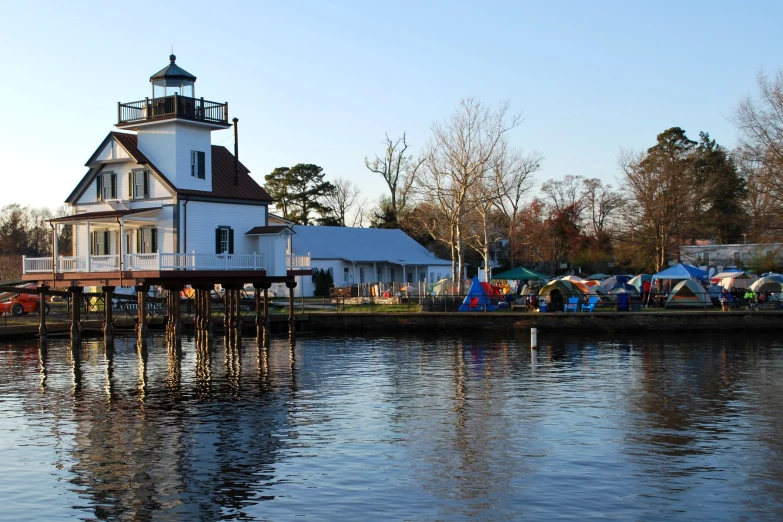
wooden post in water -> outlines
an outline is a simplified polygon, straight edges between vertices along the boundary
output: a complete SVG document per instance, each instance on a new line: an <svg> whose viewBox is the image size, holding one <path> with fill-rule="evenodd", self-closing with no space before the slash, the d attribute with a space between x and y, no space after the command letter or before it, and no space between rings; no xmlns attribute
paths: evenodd
<svg viewBox="0 0 783 522"><path fill-rule="evenodd" d="M256 336L257 346L261 346L263 342L263 328L261 312L261 290L257 284L254 284L255 317L256 332Z"/></svg>
<svg viewBox="0 0 783 522"><path fill-rule="evenodd" d="M289 314L288 318L289 330L289 338L293 339L295 336L295 326L294 303L294 289L297 285L296 281L286 281L286 286L289 290Z"/></svg>
<svg viewBox="0 0 783 522"><path fill-rule="evenodd" d="M271 283L265 283L263 287L263 342L264 346L268 346L270 338L271 331L270 330L271 325L269 315L269 310L268 306L269 302L268 295L268 291L271 287Z"/></svg>
<svg viewBox="0 0 783 522"><path fill-rule="evenodd" d="M81 296L83 289L82 287L75 286L70 288L72 309L71 310L72 314L71 318L70 335L72 343L80 343L82 338L81 333L80 310Z"/></svg>
<svg viewBox="0 0 783 522"><path fill-rule="evenodd" d="M113 313L112 298L114 287L112 286L102 286L104 305L104 340L107 345L113 342L114 327L113 324Z"/></svg>
<svg viewBox="0 0 783 522"><path fill-rule="evenodd" d="M182 288L181 285L174 285L169 293L171 297L173 313L172 324L172 335L178 340L180 340L182 331L181 314L181 300L180 293Z"/></svg>
<svg viewBox="0 0 783 522"><path fill-rule="evenodd" d="M46 299L46 293L47 287L42 285L38 288L39 298L39 341L45 342L47 338L46 315L46 310L47 306Z"/></svg>
<svg viewBox="0 0 783 522"><path fill-rule="evenodd" d="M149 284L142 284L137 286L137 299L138 307L137 322L138 320L137 329L137 336L139 340L146 340L148 336L147 315L147 293L149 289Z"/></svg>
<svg viewBox="0 0 783 522"><path fill-rule="evenodd" d="M227 334L231 324L230 318L231 310L231 294L230 289L226 288L226 286L222 284L223 292L224 315L223 320L224 330Z"/></svg>
<svg viewBox="0 0 783 522"><path fill-rule="evenodd" d="M212 299L211 294L213 286L206 289L204 298L206 306L204 311L205 313L205 320L204 325L206 332L208 341L214 339L214 325L212 319Z"/></svg>
<svg viewBox="0 0 783 522"><path fill-rule="evenodd" d="M531 349L535 350L536 348L537 350L537 328L531 328Z"/></svg>

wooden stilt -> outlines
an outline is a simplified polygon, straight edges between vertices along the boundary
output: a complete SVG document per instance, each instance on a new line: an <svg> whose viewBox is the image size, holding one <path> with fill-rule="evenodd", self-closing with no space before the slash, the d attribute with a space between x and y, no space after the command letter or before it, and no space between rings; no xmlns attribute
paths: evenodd
<svg viewBox="0 0 783 522"><path fill-rule="evenodd" d="M234 327L237 333L241 336L242 325L241 312L241 300L242 288L236 288L234 291L234 311L233 313Z"/></svg>
<svg viewBox="0 0 783 522"><path fill-rule="evenodd" d="M270 328L271 324L270 324L268 304L269 303L268 296L268 292L271 286L269 283L265 283L262 285L263 291L263 342L264 346L268 346L270 339Z"/></svg>
<svg viewBox="0 0 783 522"><path fill-rule="evenodd" d="M201 304L202 290L197 288L196 288L193 295L194 303L194 316L193 323L197 336L201 330L201 322L203 314L201 309L202 303Z"/></svg>
<svg viewBox="0 0 783 522"><path fill-rule="evenodd" d="M138 340L146 340L148 336L147 315L147 295L149 288L149 284L144 284L137 286L138 317L137 334Z"/></svg>
<svg viewBox="0 0 783 522"><path fill-rule="evenodd" d="M288 318L289 332L289 338L293 339L295 336L295 326L294 303L294 289L297 285L296 281L287 281L286 286L289 290L289 314Z"/></svg>
<svg viewBox="0 0 783 522"><path fill-rule="evenodd" d="M71 313L72 311L70 330L70 336L72 343L80 343L82 338L81 335L80 309L81 301L81 297L83 289L82 287L70 287L71 297Z"/></svg>
<svg viewBox="0 0 783 522"><path fill-rule="evenodd" d="M230 316L231 308L230 304L231 300L231 293L229 289L223 286L223 303L224 313L223 322L225 331L228 332L230 325Z"/></svg>
<svg viewBox="0 0 783 522"><path fill-rule="evenodd" d="M44 342L47 338L46 315L47 304L46 299L46 294L47 286L41 286L38 288L39 298L39 303L38 307L39 311L39 339Z"/></svg>
<svg viewBox="0 0 783 522"><path fill-rule="evenodd" d="M205 300L206 304L205 311L205 328L208 340L212 340L214 337L214 325L212 319L212 304L211 287L205 291Z"/></svg>
<svg viewBox="0 0 783 522"><path fill-rule="evenodd" d="M105 286L101 289L103 290L104 310L104 340L107 345L113 342L114 333L113 318L112 295L113 295L114 287L110 286Z"/></svg>
<svg viewBox="0 0 783 522"><path fill-rule="evenodd" d="M261 312L261 289L256 285L254 285L255 314L256 336L256 342L258 346L263 345L263 328Z"/></svg>

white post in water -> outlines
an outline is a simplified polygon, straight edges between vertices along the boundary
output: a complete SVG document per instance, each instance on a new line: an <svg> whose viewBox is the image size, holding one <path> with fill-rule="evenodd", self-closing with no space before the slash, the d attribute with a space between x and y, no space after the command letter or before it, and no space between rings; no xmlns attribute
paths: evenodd
<svg viewBox="0 0 783 522"><path fill-rule="evenodd" d="M531 328L531 349L536 349L537 347L537 328Z"/></svg>

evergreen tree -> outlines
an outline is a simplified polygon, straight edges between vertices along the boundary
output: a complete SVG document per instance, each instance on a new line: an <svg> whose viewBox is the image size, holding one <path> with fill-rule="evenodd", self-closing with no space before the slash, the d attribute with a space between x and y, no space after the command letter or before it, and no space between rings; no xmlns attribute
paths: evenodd
<svg viewBox="0 0 783 522"><path fill-rule="evenodd" d="M310 224L312 213L327 214L329 210L323 201L326 195L334 191L334 186L329 182L324 180L323 168L313 164L298 164L290 168L286 167L279 167L265 177L267 191L274 200L276 209L281 213L283 218L302 225Z"/></svg>

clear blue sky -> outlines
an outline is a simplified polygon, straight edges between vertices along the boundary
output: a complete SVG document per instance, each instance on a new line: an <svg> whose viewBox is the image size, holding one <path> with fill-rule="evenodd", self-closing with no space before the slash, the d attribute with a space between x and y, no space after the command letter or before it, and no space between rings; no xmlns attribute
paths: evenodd
<svg viewBox="0 0 783 522"><path fill-rule="evenodd" d="M321 164L330 180L341 176L359 182L365 197L372 201L387 191L381 179L364 168L364 158L382 152L384 132L396 137L406 132L414 153L426 142L432 122L449 116L463 97L474 96L489 104L509 99L512 109L527 116L512 138L517 146L545 154L538 182L570 174L597 177L616 185L619 148L644 149L654 144L656 135L671 126L682 126L694 140L703 129L724 146L734 147L737 133L728 118L741 98L755 92L756 72L783 69L783 2L471 2L423 1L406 2L328 1L292 2L6 2L0 32L0 99L2 103L0 133L0 205L11 203L54 207L60 205L87 170L83 165L116 122L117 102L137 101L150 94L149 76L165 66L173 43L178 65L197 76L196 94L209 100L229 102L229 115L240 119L240 157L258 182L276 167L302 162ZM213 133L213 142L233 147L231 131Z"/></svg>

